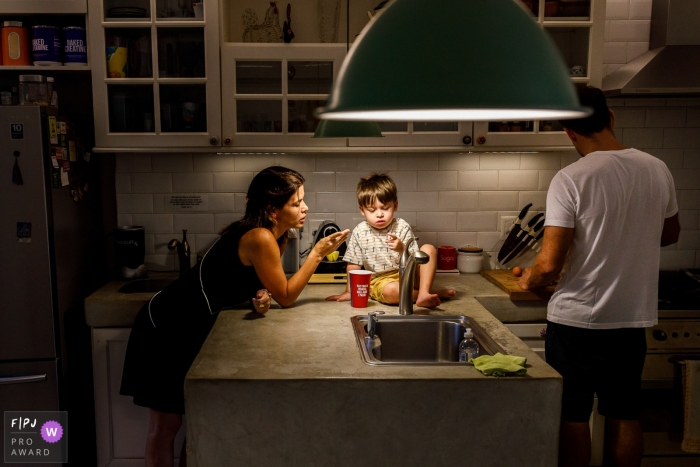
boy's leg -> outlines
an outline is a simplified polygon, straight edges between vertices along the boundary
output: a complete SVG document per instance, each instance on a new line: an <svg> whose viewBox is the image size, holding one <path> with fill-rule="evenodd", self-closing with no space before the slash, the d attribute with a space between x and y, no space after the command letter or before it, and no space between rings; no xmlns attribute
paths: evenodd
<svg viewBox="0 0 700 467"><path fill-rule="evenodd" d="M428 263L420 265L416 269L416 276L414 282L414 286L418 291L417 295L414 293L416 305L424 307L435 307L440 305L441 301L437 294L431 292L431 290L437 266L437 251L433 245L425 244L419 249L431 258Z"/></svg>
<svg viewBox="0 0 700 467"><path fill-rule="evenodd" d="M416 268L416 279L413 286L419 291L414 296L417 305L426 307L437 306L440 304L440 299L450 299L454 297L456 292L452 289L433 289L433 283L437 267L437 250L433 245L425 244L419 249L430 256L429 262Z"/></svg>
<svg viewBox="0 0 700 467"><path fill-rule="evenodd" d="M383 289L382 294L384 298L385 303L394 305L399 303L399 294L400 296L399 281L394 281L386 284Z"/></svg>

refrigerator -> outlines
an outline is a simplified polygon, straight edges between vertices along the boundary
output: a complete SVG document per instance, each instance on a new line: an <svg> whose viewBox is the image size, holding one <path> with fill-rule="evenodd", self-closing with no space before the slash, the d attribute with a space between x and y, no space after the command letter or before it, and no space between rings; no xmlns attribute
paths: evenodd
<svg viewBox="0 0 700 467"><path fill-rule="evenodd" d="M88 203L74 201L70 185L53 188L52 177L61 173L53 166L49 151L51 147L48 131L48 108L37 106L0 106L0 377L0 415L5 411L55 411L64 409L62 379L64 363L63 317L67 310L82 302L81 285L85 266L88 262L92 215ZM4 443L0 443L0 464L3 460Z"/></svg>

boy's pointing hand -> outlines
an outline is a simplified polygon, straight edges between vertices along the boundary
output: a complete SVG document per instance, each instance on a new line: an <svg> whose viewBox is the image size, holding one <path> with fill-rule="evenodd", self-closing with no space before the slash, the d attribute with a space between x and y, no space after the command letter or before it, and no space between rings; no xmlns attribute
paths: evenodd
<svg viewBox="0 0 700 467"><path fill-rule="evenodd" d="M402 254L404 250L404 245L402 241L396 236L392 234L387 234L387 244L389 248L390 249L399 253L400 254Z"/></svg>

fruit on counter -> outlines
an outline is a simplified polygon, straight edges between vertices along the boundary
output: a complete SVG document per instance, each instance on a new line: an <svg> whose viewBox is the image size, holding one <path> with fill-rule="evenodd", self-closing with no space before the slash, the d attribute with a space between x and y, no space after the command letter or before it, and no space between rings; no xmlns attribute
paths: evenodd
<svg viewBox="0 0 700 467"><path fill-rule="evenodd" d="M523 271L521 267L515 266L512 271L514 276L519 277L521 276Z"/></svg>
<svg viewBox="0 0 700 467"><path fill-rule="evenodd" d="M338 260L339 256L339 251L336 251L332 253L326 256L326 257L329 261L334 262Z"/></svg>

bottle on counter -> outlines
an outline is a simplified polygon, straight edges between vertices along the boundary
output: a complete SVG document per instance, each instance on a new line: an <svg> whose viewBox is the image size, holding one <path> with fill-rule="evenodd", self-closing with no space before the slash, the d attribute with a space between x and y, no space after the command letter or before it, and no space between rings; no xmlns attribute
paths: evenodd
<svg viewBox="0 0 700 467"><path fill-rule="evenodd" d="M471 328L467 328L464 334L464 339L460 342L459 349L459 361L464 363L468 362L472 358L477 358L479 355L479 346L474 337Z"/></svg>
<svg viewBox="0 0 700 467"><path fill-rule="evenodd" d="M191 252L190 250L190 246L187 240L186 235L187 230L183 228L183 234L182 247L183 253L185 257L188 264L187 265L187 269L189 269L190 263L189 264Z"/></svg>

